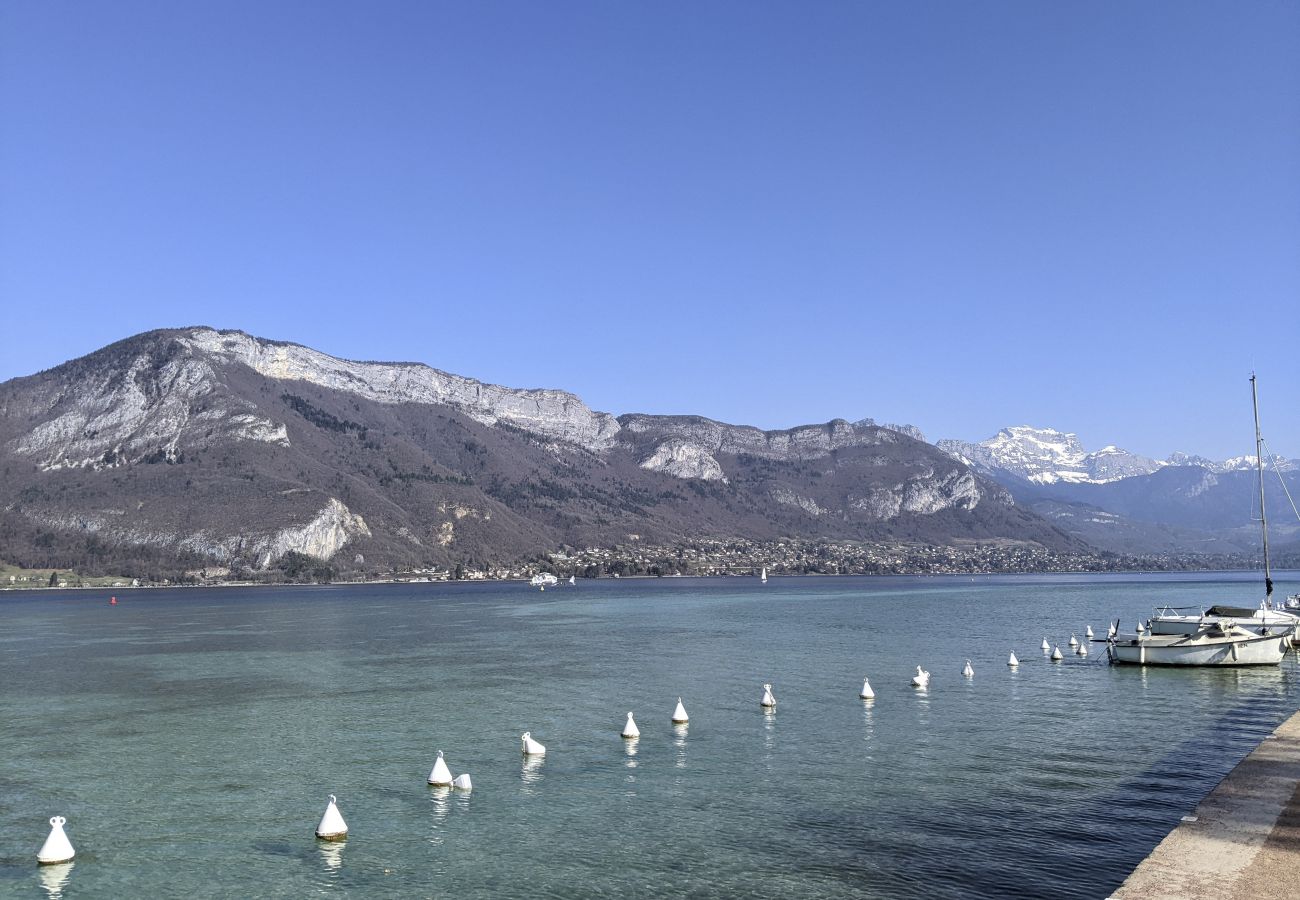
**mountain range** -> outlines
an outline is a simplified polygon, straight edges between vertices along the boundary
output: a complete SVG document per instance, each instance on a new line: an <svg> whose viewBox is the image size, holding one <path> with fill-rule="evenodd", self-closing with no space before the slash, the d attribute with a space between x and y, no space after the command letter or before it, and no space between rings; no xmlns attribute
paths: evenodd
<svg viewBox="0 0 1300 900"><path fill-rule="evenodd" d="M1178 452L1159 462L1112 446L1093 452L1086 451L1075 434L1048 428L1018 426L1001 429L993 438L977 443L941 439L936 445L977 472L1007 488L1016 501L1097 548L1132 554L1191 553L1256 553L1259 547L1257 460L1252 455L1217 461ZM1265 488L1269 518L1277 539L1294 543L1300 531L1291 498L1300 496L1300 468L1294 460L1269 458Z"/></svg>
<svg viewBox="0 0 1300 900"><path fill-rule="evenodd" d="M770 432L695 416L615 415L590 409L571 392L492 385L417 364L341 360L304 346L204 326L142 333L50 370L0 383L0 559L18 565L76 567L83 571L173 571L177 567L215 565L235 571L264 569L295 553L327 560L343 573L401 567L510 561L561 548L678 541L702 537L922 542L1001 540L1075 553L1086 544L1014 500L1011 493L964 461L923 442L913 428L840 420Z"/></svg>

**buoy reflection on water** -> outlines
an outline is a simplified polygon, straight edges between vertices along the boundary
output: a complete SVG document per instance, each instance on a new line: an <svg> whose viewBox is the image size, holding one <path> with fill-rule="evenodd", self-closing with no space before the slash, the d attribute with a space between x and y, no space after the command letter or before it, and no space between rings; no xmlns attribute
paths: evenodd
<svg viewBox="0 0 1300 900"><path fill-rule="evenodd" d="M345 842L332 842L318 846L318 852L326 868L333 871L338 871L341 867L343 862L342 857L343 851L346 845Z"/></svg>
<svg viewBox="0 0 1300 900"><path fill-rule="evenodd" d="M38 873L40 886L45 892L49 900L61 900L65 896L64 892L70 881L71 875L75 862L65 862L56 864L47 864L40 866Z"/></svg>

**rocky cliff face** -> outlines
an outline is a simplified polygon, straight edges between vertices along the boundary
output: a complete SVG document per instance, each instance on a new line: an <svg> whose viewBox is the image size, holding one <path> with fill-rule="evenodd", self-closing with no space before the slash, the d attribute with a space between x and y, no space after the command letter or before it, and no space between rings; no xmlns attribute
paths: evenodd
<svg viewBox="0 0 1300 900"><path fill-rule="evenodd" d="M605 546L635 538L663 542L701 537L884 539L941 543L959 538L997 536L1060 548L1071 541L1041 521L1014 510L1008 493L909 433L907 428L841 420L770 432L696 417L614 416L591 410L572 394L555 390L518 390L474 381L416 364L350 362L303 347L203 327L138 335L50 371L0 384L0 545L10 560L43 565L99 565L111 560L153 564L167 556L240 569L265 568L292 551L344 563L362 557L371 565L450 565L463 561L506 561L562 545Z"/></svg>
<svg viewBox="0 0 1300 900"><path fill-rule="evenodd" d="M34 458L41 469L114 467L157 453L174 460L182 444L200 448L222 438L288 444L284 426L256 414L254 404L232 397L212 398L219 386L213 368L206 359L170 354L161 349L131 358L125 368L111 364L84 367L75 380L52 380L41 383L24 399L18 411L34 420L34 427L10 441L9 448L15 453Z"/></svg>
<svg viewBox="0 0 1300 900"><path fill-rule="evenodd" d="M182 336L179 341L202 354L228 362L241 363L269 379L303 382L356 395L381 403L420 403L452 406L486 426L503 422L592 450L607 449L618 430L618 422L609 414L593 412L574 395L563 391L511 389L449 374L420 364L355 362L339 359L296 344L266 341L238 332L195 329Z"/></svg>

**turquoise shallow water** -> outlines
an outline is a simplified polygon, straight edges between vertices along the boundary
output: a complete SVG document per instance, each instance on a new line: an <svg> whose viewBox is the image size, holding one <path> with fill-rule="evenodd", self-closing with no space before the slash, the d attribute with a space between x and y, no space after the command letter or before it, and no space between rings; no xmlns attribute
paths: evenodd
<svg viewBox="0 0 1300 900"><path fill-rule="evenodd" d="M539 592L522 585L405 585L119 592L117 607L96 592L0 594L0 897L260 897L689 896L950 897L1104 897L1258 740L1299 706L1297 661L1258 670L1151 670L1107 666L1102 651L1050 664L1037 648L1044 635L1061 644L1120 615L1129 624L1159 604L1254 603L1258 576L874 578L597 581ZM65 815L78 858L71 867L40 871L33 860L53 814ZM332 792L352 832L343 846L319 844L311 834ZM446 793L424 783L439 748L455 773L472 773L472 794ZM518 737L526 729L549 747L541 765L524 766ZM635 711L643 738L631 749L618 736L628 710ZM769 717L758 706L763 682L772 682L780 705ZM678 694L692 716L684 732L668 722ZM933 672L928 692L908 686L916 664ZM856 699L865 674L878 694L870 705ZM1279 591L1300 591L1295 573L1282 573ZM958 674L969 656L977 674L969 682ZM1004 663L1013 648L1023 663L1014 673Z"/></svg>

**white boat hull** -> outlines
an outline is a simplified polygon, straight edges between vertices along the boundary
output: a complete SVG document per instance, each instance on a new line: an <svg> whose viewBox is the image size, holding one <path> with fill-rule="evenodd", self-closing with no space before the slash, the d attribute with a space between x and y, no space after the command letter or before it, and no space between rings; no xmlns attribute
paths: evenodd
<svg viewBox="0 0 1300 900"><path fill-rule="evenodd" d="M1290 646L1290 632L1263 636L1243 632L1229 637L1162 635L1143 637L1120 636L1106 644L1111 662L1127 664L1179 666L1228 666L1279 665Z"/></svg>

